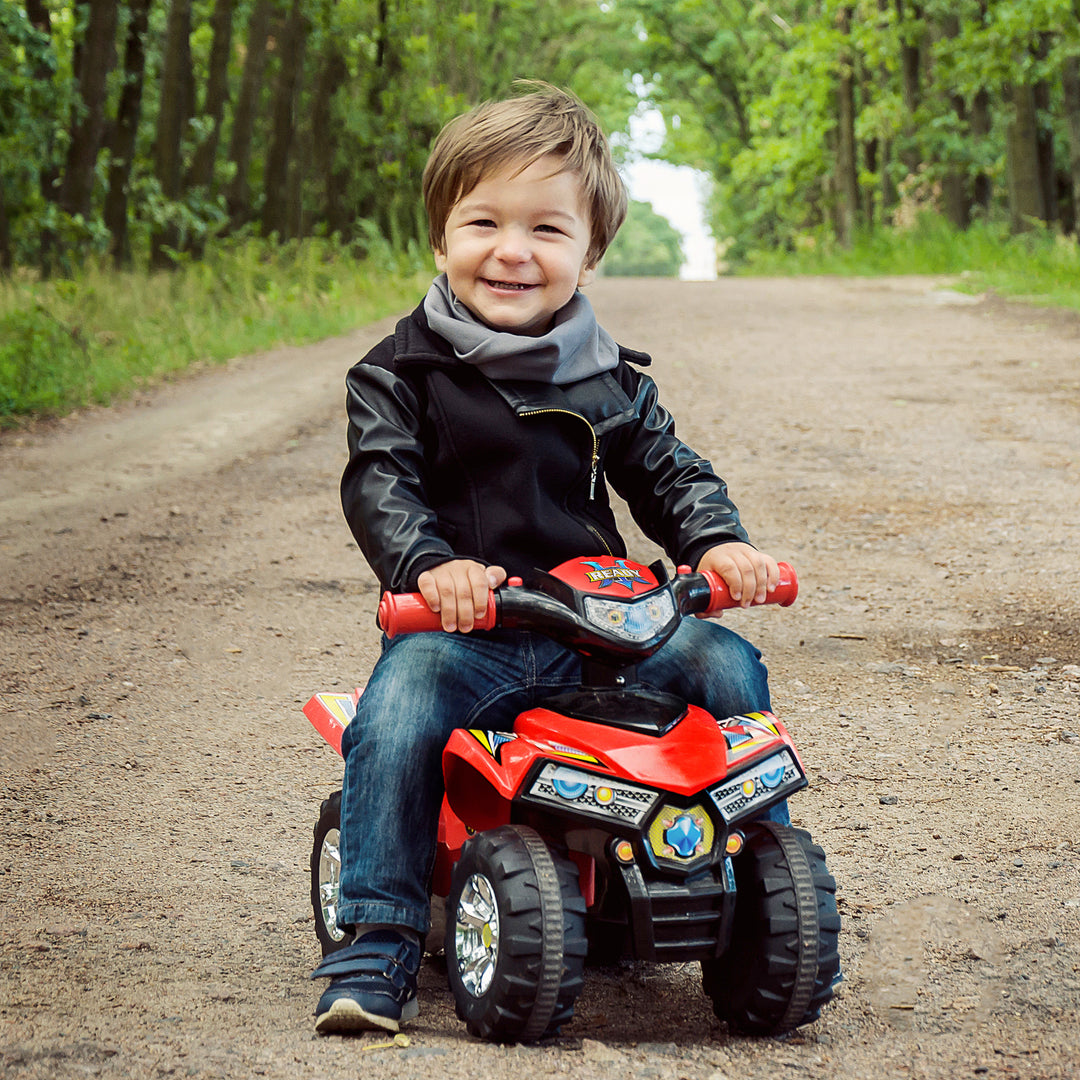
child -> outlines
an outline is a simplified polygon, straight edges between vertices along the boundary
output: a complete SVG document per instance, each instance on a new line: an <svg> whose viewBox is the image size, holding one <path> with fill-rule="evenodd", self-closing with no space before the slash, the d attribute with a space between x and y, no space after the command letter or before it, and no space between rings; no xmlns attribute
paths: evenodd
<svg viewBox="0 0 1080 1080"><path fill-rule="evenodd" d="M345 731L338 924L352 927L355 942L327 958L315 974L333 979L316 1006L316 1031L329 1034L375 1027L392 1031L417 1014L416 985L423 935L428 931L430 878L442 795L441 752L454 727L510 728L519 711L579 682L580 658L538 634L472 630L492 588L517 575L592 553L627 554L608 501L607 482L628 503L635 520L676 562L716 571L745 606L776 588L777 562L750 546L725 486L708 463L680 441L650 379L638 371L650 358L615 345L582 293L627 211L625 191L596 120L575 97L541 83L522 96L479 107L450 123L436 140L424 177L424 195L438 276L421 305L347 374L349 460L341 482L344 512L355 537L385 590L420 592L448 632L401 636L385 643L352 722ZM716 623L688 618L668 644L637 668L641 680L725 716L769 708L766 673L754 646Z"/></svg>

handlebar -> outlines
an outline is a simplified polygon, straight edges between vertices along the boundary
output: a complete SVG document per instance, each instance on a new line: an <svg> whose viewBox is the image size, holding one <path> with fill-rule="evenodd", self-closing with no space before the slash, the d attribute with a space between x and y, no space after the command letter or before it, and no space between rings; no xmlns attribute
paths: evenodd
<svg viewBox="0 0 1080 1080"><path fill-rule="evenodd" d="M529 629L527 611L532 600L541 616L536 628L549 624L552 605L559 603L547 594L522 587L520 579L512 578L505 584L489 592L487 610L474 624L474 629L489 630L504 626L504 614L513 609L512 623L515 628ZM734 601L725 582L713 571L693 572L687 567L679 566L672 588L682 614L709 615L740 606L740 602ZM394 594L387 592L380 598L377 623L390 639L399 634L441 630L441 616L430 609L420 593ZM790 606L798 595L797 575L789 563L780 562L780 577L776 588L762 603Z"/></svg>

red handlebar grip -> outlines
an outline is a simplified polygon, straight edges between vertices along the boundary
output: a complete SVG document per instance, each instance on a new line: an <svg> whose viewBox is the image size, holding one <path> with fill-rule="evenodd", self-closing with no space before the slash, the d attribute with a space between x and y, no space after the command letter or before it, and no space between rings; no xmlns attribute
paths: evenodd
<svg viewBox="0 0 1080 1080"><path fill-rule="evenodd" d="M778 566L780 576L775 590L767 595L764 604L776 604L787 607L793 604L798 594L798 582L796 573L791 565L781 561ZM709 606L703 614L739 607L739 602L733 601L726 583L714 571L704 571L703 576L708 580L711 590Z"/></svg>
<svg viewBox="0 0 1080 1080"><path fill-rule="evenodd" d="M392 638L399 634L442 630L441 615L431 611L420 593L396 594L385 592L380 600L377 619L378 624L387 636ZM474 629L493 629L496 624L496 614L494 594L489 592L487 609L482 618L475 620Z"/></svg>

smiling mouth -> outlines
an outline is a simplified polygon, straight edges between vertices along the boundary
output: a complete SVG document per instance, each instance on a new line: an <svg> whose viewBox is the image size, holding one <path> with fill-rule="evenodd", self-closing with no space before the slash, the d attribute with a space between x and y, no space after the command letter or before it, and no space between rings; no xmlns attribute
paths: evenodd
<svg viewBox="0 0 1080 1080"><path fill-rule="evenodd" d="M492 288L501 290L518 291L526 291L535 288L535 285L527 283L510 282L485 279L486 284Z"/></svg>

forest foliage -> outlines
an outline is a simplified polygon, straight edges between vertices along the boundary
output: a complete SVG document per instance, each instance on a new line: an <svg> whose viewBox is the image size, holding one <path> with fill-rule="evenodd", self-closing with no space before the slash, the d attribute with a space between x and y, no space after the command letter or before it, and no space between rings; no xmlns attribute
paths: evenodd
<svg viewBox="0 0 1080 1080"><path fill-rule="evenodd" d="M703 170L713 180L712 225L733 258L819 234L848 244L860 230L903 227L924 209L935 209L961 229L978 219L1005 221L1014 233L1039 225L1074 234L1080 197L1080 0L128 0L0 0L0 271L32 266L44 275L69 273L94 256L124 266L174 267L228 237L259 235L277 243L309 236L331 237L361 253L374 234L401 250L424 244L419 178L432 137L449 117L481 99L506 94L518 77L545 79L578 91L614 134L624 130L635 109L658 108L668 131L658 156Z"/></svg>

